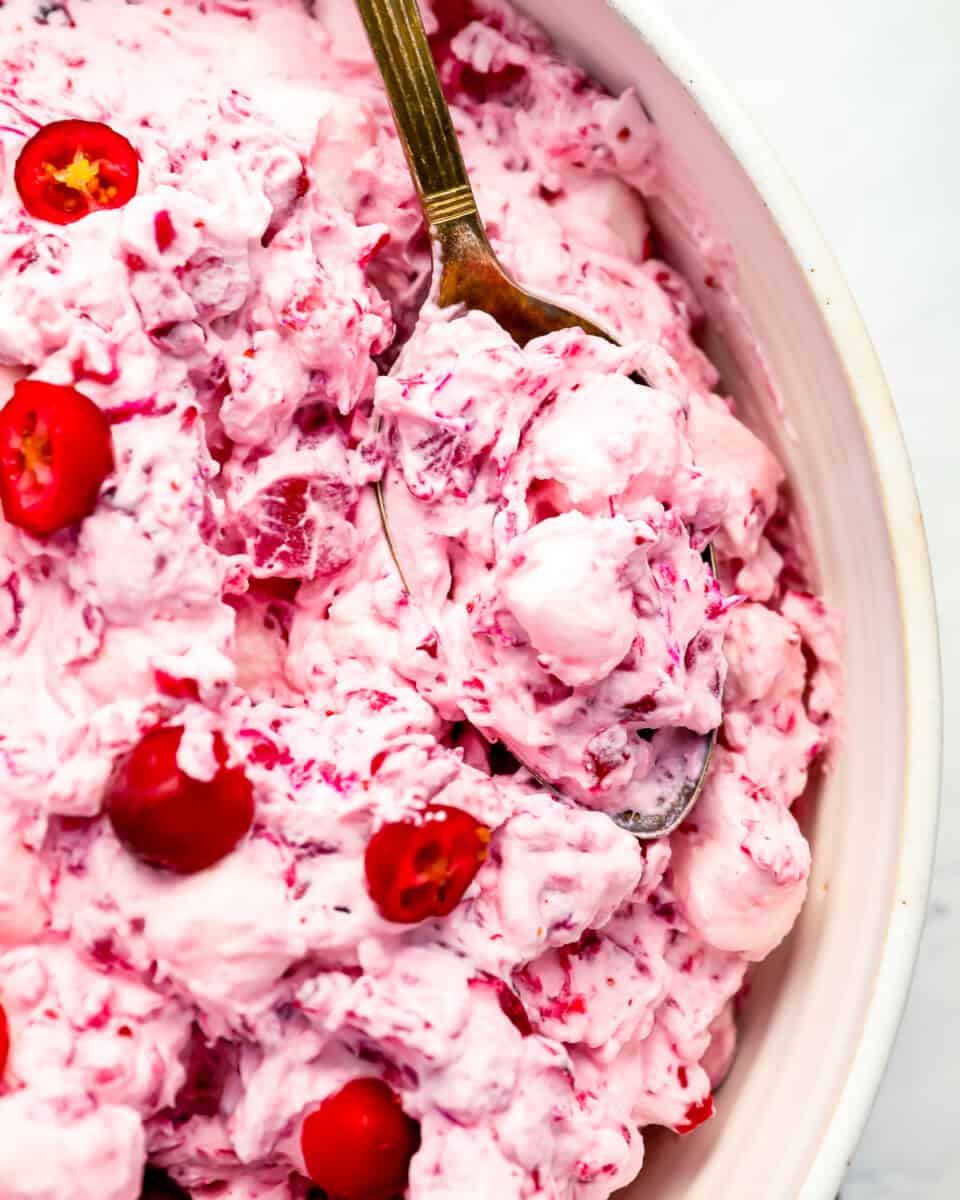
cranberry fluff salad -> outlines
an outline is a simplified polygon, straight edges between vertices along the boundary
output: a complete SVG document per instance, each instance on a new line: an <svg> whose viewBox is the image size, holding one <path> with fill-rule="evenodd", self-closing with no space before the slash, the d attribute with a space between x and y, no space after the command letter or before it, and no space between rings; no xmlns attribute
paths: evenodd
<svg viewBox="0 0 960 1200"><path fill-rule="evenodd" d="M790 808L833 737L837 700L835 619L811 591L778 460L740 421L701 347L704 320L693 289L663 260L645 210L662 168L661 147L636 95L607 96L501 0L424 2L424 18L494 246L517 276L610 327L620 347L569 329L519 347L486 315L437 309L430 299L430 247L379 78L350 0L9 0L1 7L0 276L0 705L0 1200L395 1200L604 1200L641 1170L647 1125L688 1134L714 1114L714 1093L734 1056L736 1013L749 970L784 939L804 902L811 854ZM628 806L654 805L694 743L719 725L719 742L699 806L672 837L643 844L609 819ZM382 534L372 483L382 478L412 591L406 592Z"/></svg>

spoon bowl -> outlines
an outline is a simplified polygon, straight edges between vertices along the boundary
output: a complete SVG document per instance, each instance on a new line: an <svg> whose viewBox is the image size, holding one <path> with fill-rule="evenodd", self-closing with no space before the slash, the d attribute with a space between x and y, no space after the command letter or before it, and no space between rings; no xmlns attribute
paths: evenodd
<svg viewBox="0 0 960 1200"><path fill-rule="evenodd" d="M545 334L573 327L613 342L612 335L589 319L531 293L518 284L498 260L487 237L433 60L416 0L357 0L357 6L384 81L394 118L433 244L437 270L436 297L438 306L485 311L521 346ZM688 735L682 758L687 769L667 784L670 789L653 812L625 810L611 817L619 825L642 840L663 837L675 830L693 808L703 788L718 733ZM380 484L375 485L384 534L405 588L411 591L391 529L385 494ZM557 791L556 785L522 763L538 782ZM715 574L717 566L711 549L704 552Z"/></svg>

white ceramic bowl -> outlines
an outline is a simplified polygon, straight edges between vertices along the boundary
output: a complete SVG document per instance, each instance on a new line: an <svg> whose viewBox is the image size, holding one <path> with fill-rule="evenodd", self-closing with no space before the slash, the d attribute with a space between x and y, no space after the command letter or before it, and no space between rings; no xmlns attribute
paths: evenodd
<svg viewBox="0 0 960 1200"><path fill-rule="evenodd" d="M940 689L936 619L922 521L901 436L884 378L847 287L813 222L764 142L679 35L648 0L519 0L572 56L614 91L633 83L677 158L694 181L718 231L733 244L739 271L739 297L796 436L764 401L764 372L739 322L716 310L717 339L711 349L748 418L777 450L806 509L808 531L825 593L846 616L846 738L831 774L820 783L808 827L815 854L810 897L793 937L758 973L744 1019L740 1052L715 1120L691 1138L654 1141L642 1178L624 1197L668 1200L833 1200L876 1093L904 1004L922 926L935 839L940 767ZM670 196L654 210L673 250L696 276L695 256L674 219Z"/></svg>

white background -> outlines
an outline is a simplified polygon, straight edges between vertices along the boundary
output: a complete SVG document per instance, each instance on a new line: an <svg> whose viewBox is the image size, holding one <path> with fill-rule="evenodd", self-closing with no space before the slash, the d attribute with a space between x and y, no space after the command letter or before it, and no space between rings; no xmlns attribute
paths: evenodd
<svg viewBox="0 0 960 1200"><path fill-rule="evenodd" d="M960 0L662 0L664 7L758 122L805 195L853 287L889 378L909 447L926 518L937 586L945 676L945 769L940 844L931 907L912 996L882 1092L843 1191L843 1200L960 1200Z"/></svg>

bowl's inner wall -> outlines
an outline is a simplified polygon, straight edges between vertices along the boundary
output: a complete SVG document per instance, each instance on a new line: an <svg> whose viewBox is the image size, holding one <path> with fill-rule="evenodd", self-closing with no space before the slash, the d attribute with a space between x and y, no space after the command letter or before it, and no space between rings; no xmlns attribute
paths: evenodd
<svg viewBox="0 0 960 1200"><path fill-rule="evenodd" d="M791 939L754 975L736 1066L718 1101L719 1117L691 1138L654 1137L642 1179L625 1197L657 1196L658 1200L785 1200L799 1194L840 1096L874 989L895 892L906 756L904 643L891 541L871 453L854 399L858 381L849 378L822 318L804 266L795 259L758 191L698 105L637 32L602 1L558 5L552 0L520 0L520 6L540 22L572 56L614 92L634 84L681 168L695 184L717 231L732 243L738 265L740 301L784 406L786 421L773 409L762 367L741 324L719 310L710 289L698 289L716 319L709 351L724 373L724 385L738 397L741 413L779 455L802 506L822 589L845 617L846 735L826 777L820 781L806 828L813 844L814 865L807 905ZM693 283L704 276L696 254L675 215L689 197L679 193L654 206L659 231Z"/></svg>

